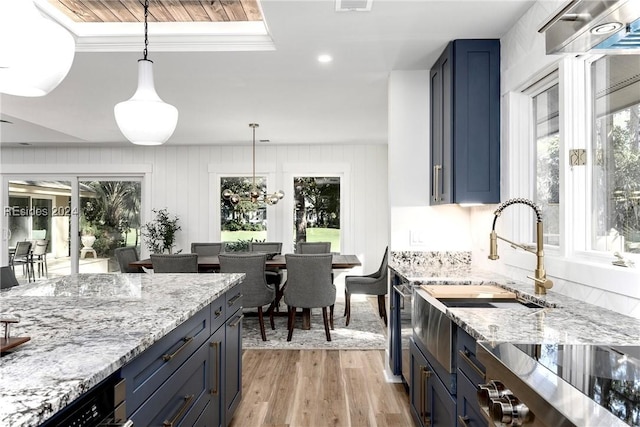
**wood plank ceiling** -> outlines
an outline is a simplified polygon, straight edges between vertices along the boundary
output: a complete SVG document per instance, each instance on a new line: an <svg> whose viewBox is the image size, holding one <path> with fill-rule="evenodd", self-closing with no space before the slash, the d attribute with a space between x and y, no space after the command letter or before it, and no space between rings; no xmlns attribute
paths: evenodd
<svg viewBox="0 0 640 427"><path fill-rule="evenodd" d="M262 17L260 8L257 0L149 0L149 22L218 22L241 21L262 21ZM144 9L142 0L47 0L75 22L142 22L144 18Z"/></svg>

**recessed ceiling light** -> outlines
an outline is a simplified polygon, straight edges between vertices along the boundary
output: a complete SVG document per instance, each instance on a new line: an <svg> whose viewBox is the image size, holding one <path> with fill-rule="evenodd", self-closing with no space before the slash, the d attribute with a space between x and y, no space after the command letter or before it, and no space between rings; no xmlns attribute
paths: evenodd
<svg viewBox="0 0 640 427"><path fill-rule="evenodd" d="M320 54L317 59L321 63L327 63L332 62L333 59L331 55L325 54Z"/></svg>
<svg viewBox="0 0 640 427"><path fill-rule="evenodd" d="M595 35L599 35L608 34L612 33L622 28L623 24L619 22L608 22L610 23L606 23L598 25L590 30L591 33Z"/></svg>

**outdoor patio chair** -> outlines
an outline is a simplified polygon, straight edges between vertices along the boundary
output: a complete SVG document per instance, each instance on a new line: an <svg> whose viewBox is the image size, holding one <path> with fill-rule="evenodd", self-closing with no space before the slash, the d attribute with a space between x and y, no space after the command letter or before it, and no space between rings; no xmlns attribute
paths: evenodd
<svg viewBox="0 0 640 427"><path fill-rule="evenodd" d="M23 265L23 276L26 275L30 283L32 276L35 282L35 276L33 273L33 267L31 251L32 247L32 243L28 241L17 241L15 252L10 259L10 265L15 275L15 265Z"/></svg>
<svg viewBox="0 0 640 427"><path fill-rule="evenodd" d="M49 239L35 240L35 245L32 252L32 268L35 270L37 266L38 277L42 277L43 274L48 279L47 252L49 244ZM35 271L34 272L34 277L35 275Z"/></svg>
<svg viewBox="0 0 640 427"><path fill-rule="evenodd" d="M381 264L378 270L371 274L363 276L345 276L345 306L346 326L348 326L350 321L350 298L352 294L377 295L379 314L387 326L386 301L386 295L388 291L388 286L387 282L388 274L388 246L383 256Z"/></svg>

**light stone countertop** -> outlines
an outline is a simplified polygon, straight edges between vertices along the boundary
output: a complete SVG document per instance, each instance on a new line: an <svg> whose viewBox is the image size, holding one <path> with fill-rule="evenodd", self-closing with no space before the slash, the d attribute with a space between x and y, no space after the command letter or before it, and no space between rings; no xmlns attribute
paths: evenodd
<svg viewBox="0 0 640 427"><path fill-rule="evenodd" d="M31 340L0 357L0 425L14 427L39 425L72 401L117 370L240 281L244 275L240 274L77 274L0 291L0 317L19 317L20 323L11 326L11 336L30 336Z"/></svg>
<svg viewBox="0 0 640 427"><path fill-rule="evenodd" d="M518 282L500 275L461 264L456 266L443 263L422 262L408 259L396 258L390 260L389 267L412 286L429 285L496 285L515 292L521 298L542 303L550 307L541 309L525 308L447 308L447 315L459 326L479 341L530 343L586 344L640 345L640 319L623 315L555 292L551 288L545 296L535 295L533 282Z"/></svg>

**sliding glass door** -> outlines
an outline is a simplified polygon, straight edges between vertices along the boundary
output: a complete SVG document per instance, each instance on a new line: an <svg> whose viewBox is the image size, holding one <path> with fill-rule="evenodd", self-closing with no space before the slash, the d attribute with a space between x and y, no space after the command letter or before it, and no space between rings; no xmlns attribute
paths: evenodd
<svg viewBox="0 0 640 427"><path fill-rule="evenodd" d="M140 218L142 177L107 177L51 176L36 179L16 176L4 181L8 190L7 204L4 210L7 232L7 260L18 241L47 241L47 267L49 277L61 276L76 272L87 273L103 273L120 271L114 256L114 248L121 246L140 246ZM16 271L19 280L21 272Z"/></svg>

